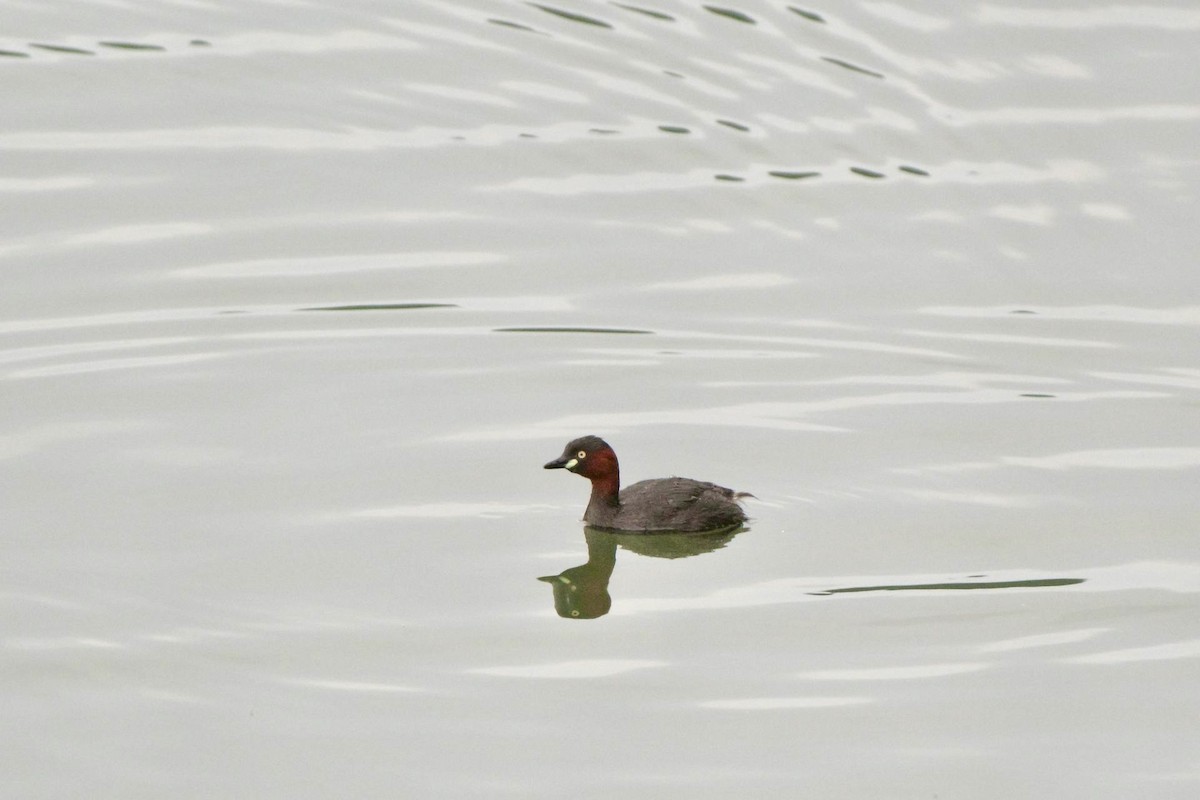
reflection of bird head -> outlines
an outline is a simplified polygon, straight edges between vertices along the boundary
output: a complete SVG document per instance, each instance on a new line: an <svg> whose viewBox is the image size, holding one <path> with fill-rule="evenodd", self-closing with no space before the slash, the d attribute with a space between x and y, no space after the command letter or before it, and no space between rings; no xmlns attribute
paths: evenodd
<svg viewBox="0 0 1200 800"><path fill-rule="evenodd" d="M585 527L585 539L588 551L588 562L567 569L558 575L542 577L538 580L552 584L556 612L564 618L593 619L607 614L611 608L612 600L608 590L609 581L615 566L617 543L610 533Z"/></svg>
<svg viewBox="0 0 1200 800"><path fill-rule="evenodd" d="M585 619L597 618L608 613L611 607L611 597L608 591L607 576L602 580L597 580L588 564L568 569L556 576L545 576L537 579L551 584L554 595L555 609L559 616L566 618Z"/></svg>

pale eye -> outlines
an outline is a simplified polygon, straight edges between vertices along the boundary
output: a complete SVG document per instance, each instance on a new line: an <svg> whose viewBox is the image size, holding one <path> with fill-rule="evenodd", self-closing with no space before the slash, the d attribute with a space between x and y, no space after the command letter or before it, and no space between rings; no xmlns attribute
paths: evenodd
<svg viewBox="0 0 1200 800"><path fill-rule="evenodd" d="M582 459L586 458L587 453L585 452L587 451L580 450L577 454L577 458L582 460Z"/></svg>

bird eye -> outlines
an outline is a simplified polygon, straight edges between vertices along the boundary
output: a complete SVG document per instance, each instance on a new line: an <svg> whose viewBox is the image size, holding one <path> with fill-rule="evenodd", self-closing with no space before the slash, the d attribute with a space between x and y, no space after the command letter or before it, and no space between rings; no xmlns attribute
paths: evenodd
<svg viewBox="0 0 1200 800"><path fill-rule="evenodd" d="M580 450L577 454L577 459L585 459L587 454L586 451Z"/></svg>

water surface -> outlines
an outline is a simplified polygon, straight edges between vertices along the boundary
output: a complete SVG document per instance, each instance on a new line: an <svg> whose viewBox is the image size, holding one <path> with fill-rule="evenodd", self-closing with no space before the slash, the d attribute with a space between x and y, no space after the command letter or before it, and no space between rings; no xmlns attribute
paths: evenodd
<svg viewBox="0 0 1200 800"><path fill-rule="evenodd" d="M7 114L0 130L0 209L3 551L4 794L16 797L401 797L751 797L774 791L833 797L1195 797L1200 774L1195 752L1200 434L1200 285L1195 268L1200 13L1179 4L1038 9L1006 2L975 5L521 2L107 4L57 1L8 9L0 45ZM704 541L637 540L583 530L586 483L540 469L570 437L601 433L620 452L626 481L678 473L754 492L749 529Z"/></svg>

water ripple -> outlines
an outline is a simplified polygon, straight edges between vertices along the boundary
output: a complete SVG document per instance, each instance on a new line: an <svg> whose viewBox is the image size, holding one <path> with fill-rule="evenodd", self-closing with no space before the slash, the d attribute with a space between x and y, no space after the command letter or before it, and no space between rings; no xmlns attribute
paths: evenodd
<svg viewBox="0 0 1200 800"><path fill-rule="evenodd" d="M794 677L804 680L817 681L872 681L920 680L975 673L989 668L990 664L979 662L963 662L959 663L925 664L919 665L870 668L820 670L807 671L796 673Z"/></svg>
<svg viewBox="0 0 1200 800"><path fill-rule="evenodd" d="M892 603L898 597L931 597L949 599L959 591L1018 593L1067 591L1076 592L1108 592L1141 590L1191 594L1200 592L1200 564L1144 562L1110 567L1064 570L1060 574L1073 575L1069 578L1049 577L1029 570L1003 570L967 578L957 575L927 575L787 578L723 589L709 594L678 598L625 598L613 615L669 611L727 609L807 602L827 602L857 598L865 601L885 594Z"/></svg>
<svg viewBox="0 0 1200 800"><path fill-rule="evenodd" d="M1115 5L1091 8L1048 8L1008 7L998 4L984 4L977 13L977 19L984 24L1020 27L1059 28L1078 30L1100 27L1115 27L1123 30L1145 27L1177 32L1200 29L1200 11L1180 7L1176 8L1150 5L1128 6Z"/></svg>
<svg viewBox="0 0 1200 800"><path fill-rule="evenodd" d="M597 412L559 417L525 425L513 425L502 428L470 429L438 437L443 441L509 441L533 439L554 439L574 435L582 428L617 432L633 428L673 425L692 425L700 427L724 426L739 428L761 428L780 431L847 432L852 428L806 421L809 416L879 407L964 405L984 405L1029 402L1013 391L981 389L961 392L902 392L845 397L801 402L750 402L703 408L662 408L633 412ZM1089 402L1154 398L1165 396L1160 393L1132 391L1110 391L1106 392L1080 392L1055 394L1056 400L1064 402ZM1173 464L1176 459L1192 459L1190 448L1182 455L1162 456ZM1046 468L1057 462L1046 460Z"/></svg>
<svg viewBox="0 0 1200 800"><path fill-rule="evenodd" d="M307 678L280 679L282 683L299 687L318 689L356 694L405 694L422 692L426 690L401 684Z"/></svg>
<svg viewBox="0 0 1200 800"><path fill-rule="evenodd" d="M1022 651L1036 648L1060 646L1089 640L1110 630L1109 628L1089 628L1026 636L993 642L979 647L979 652L1005 652Z"/></svg>
<svg viewBox="0 0 1200 800"><path fill-rule="evenodd" d="M428 251L424 252L402 252L379 254L352 254L331 256L259 259L203 265L176 270L173 275L183 278L305 277L316 275L329 275L381 270L415 269L475 266L506 262L507 257L499 253L477 252Z"/></svg>
<svg viewBox="0 0 1200 800"><path fill-rule="evenodd" d="M1200 659L1200 639L1142 647L1122 649L1090 654L1064 659L1065 663L1084 664L1119 664L1182 659Z"/></svg>
<svg viewBox="0 0 1200 800"><path fill-rule="evenodd" d="M640 670L668 666L667 662L651 660L623 659L593 659L521 665L484 667L468 670L467 673L489 676L535 679L555 679L588 680L624 674Z"/></svg>
<svg viewBox="0 0 1200 800"><path fill-rule="evenodd" d="M1001 464L1047 470L1086 469L1151 470L1174 470L1200 467L1200 447L1149 447L1145 448L1131 448L1075 451L1040 457L1025 457L1007 456L1000 459Z"/></svg>
<svg viewBox="0 0 1200 800"><path fill-rule="evenodd" d="M842 708L849 706L866 705L877 701L873 698L854 696L823 696L795 696L738 698L709 700L700 702L698 707L716 710L743 711L762 711L800 709Z"/></svg>
<svg viewBox="0 0 1200 800"><path fill-rule="evenodd" d="M1009 306L977 307L963 306L931 306L920 309L920 313L941 316L995 318L1008 317L1015 314L1032 315L1048 319L1094 321L1160 325L1200 325L1200 306L1156 308L1110 305L1091 306L1061 306L1057 307L1035 306L1016 308Z"/></svg>
<svg viewBox="0 0 1200 800"><path fill-rule="evenodd" d="M228 357L226 353L202 353L176 354L162 356L131 357L116 359L102 359L10 371L4 378L12 380L16 380L79 375L114 371L176 366Z"/></svg>
<svg viewBox="0 0 1200 800"><path fill-rule="evenodd" d="M403 519L407 518L424 519L448 519L497 518L515 516L523 517L532 512L552 509L556 506L544 504L517 504L502 502L473 503L453 502L428 503L367 509L355 512L351 516L362 518Z"/></svg>

